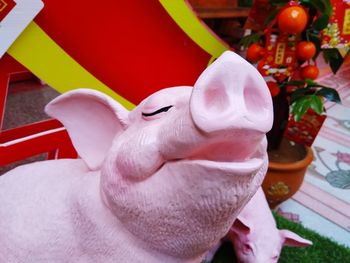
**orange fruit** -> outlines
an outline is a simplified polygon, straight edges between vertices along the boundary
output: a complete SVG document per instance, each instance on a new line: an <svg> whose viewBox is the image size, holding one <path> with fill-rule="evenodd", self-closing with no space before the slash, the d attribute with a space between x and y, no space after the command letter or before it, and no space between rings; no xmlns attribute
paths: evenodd
<svg viewBox="0 0 350 263"><path fill-rule="evenodd" d="M263 58L265 49L263 47L256 43L253 43L253 44L249 46L247 50L246 59L252 63L254 63L258 61Z"/></svg>
<svg viewBox="0 0 350 263"><path fill-rule="evenodd" d="M313 58L316 53L316 47L313 42L307 41L300 41L302 42L298 43L296 52L298 60L308 60Z"/></svg>
<svg viewBox="0 0 350 263"><path fill-rule="evenodd" d="M301 33L305 28L308 20L308 16L306 12L303 7L297 6L291 6L286 8L281 11L278 17L278 26L280 30L280 31L288 33L293 34Z"/></svg>
<svg viewBox="0 0 350 263"><path fill-rule="evenodd" d="M280 90L279 86L276 82L272 81L267 81L267 85L271 94L272 98L273 97L277 96L280 92Z"/></svg>
<svg viewBox="0 0 350 263"><path fill-rule="evenodd" d="M313 65L309 65L302 67L300 70L300 77L303 79L310 79L314 80L318 77L319 71L317 67Z"/></svg>

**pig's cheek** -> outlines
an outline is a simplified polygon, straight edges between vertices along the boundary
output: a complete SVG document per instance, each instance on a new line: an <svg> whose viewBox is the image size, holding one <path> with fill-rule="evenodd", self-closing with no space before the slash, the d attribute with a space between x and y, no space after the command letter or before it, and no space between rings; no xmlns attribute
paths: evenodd
<svg viewBox="0 0 350 263"><path fill-rule="evenodd" d="M145 179L153 174L162 166L164 162L159 153L158 146L157 142L150 137L143 134L139 135L127 140L120 146L117 156L116 161L117 169L121 176L129 180L133 180L137 181Z"/></svg>

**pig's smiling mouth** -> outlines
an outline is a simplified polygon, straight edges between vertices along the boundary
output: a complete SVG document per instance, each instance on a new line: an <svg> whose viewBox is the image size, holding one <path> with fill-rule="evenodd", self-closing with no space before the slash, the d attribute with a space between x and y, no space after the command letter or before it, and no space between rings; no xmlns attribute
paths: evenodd
<svg viewBox="0 0 350 263"><path fill-rule="evenodd" d="M205 169L213 169L217 171L228 171L237 175L249 173L255 173L260 170L264 170L267 162L267 155L265 151L264 152L265 147L264 142L257 147L254 153L247 158L220 158L220 156L213 156L213 158L207 158L207 156L200 154L195 154L190 157L185 157L181 156L178 158L167 158L162 156L163 161L159 165L154 171L155 174L161 170L165 169L169 166L178 165L185 165L196 166L201 167Z"/></svg>
<svg viewBox="0 0 350 263"><path fill-rule="evenodd" d="M155 173L156 173L164 169L168 166L179 165L196 165L206 169L215 169L218 171L222 170L223 171L230 171L230 173L239 175L240 174L245 175L243 174L251 173L255 174L257 172L264 169L264 163L267 163L267 156L263 156L260 158L254 158L244 161L220 161L200 159L175 159L166 161L161 164L158 168Z"/></svg>

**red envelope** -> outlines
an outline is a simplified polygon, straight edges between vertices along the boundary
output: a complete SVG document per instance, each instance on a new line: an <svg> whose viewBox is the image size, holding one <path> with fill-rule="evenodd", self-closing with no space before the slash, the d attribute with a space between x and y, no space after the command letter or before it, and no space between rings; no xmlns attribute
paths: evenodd
<svg viewBox="0 0 350 263"><path fill-rule="evenodd" d="M287 127L284 136L290 140L299 143L306 145L310 147L313 143L323 124L326 118L326 114L319 115L312 110L310 108L307 113L297 122L295 122L293 117L294 116L290 115Z"/></svg>

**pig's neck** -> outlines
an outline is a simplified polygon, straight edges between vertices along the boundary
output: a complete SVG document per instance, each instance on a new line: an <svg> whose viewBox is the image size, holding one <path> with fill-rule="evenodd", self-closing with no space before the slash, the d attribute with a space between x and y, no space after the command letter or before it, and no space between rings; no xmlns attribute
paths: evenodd
<svg viewBox="0 0 350 263"><path fill-rule="evenodd" d="M99 184L100 176L95 176L95 178L86 184L86 189L75 199L74 206L73 224L75 238L79 244L79 249L83 254L94 260L96 256L96 262L125 262L142 263L146 262L153 263L189 263L200 262L200 259L196 260L180 260L176 258L168 256L151 249L146 243L129 232L116 216L114 215L105 203L103 195L100 189L95 187Z"/></svg>
<svg viewBox="0 0 350 263"><path fill-rule="evenodd" d="M109 249L113 252L114 255L118 255L118 262L129 262L142 263L146 262L153 263L199 263L202 259L202 255L188 259L174 257L163 253L154 249L150 248L149 244L129 231L111 208L113 200L106 195L102 185L104 180L108 180L110 183L111 177L101 173L101 186L99 195L100 197L101 211L93 211L94 217L99 218L98 220L103 220L97 225L106 225L103 228L105 232L99 234L102 238L101 243L108 244ZM114 182L118 178L113 178ZM120 254L123 257L119 257Z"/></svg>

